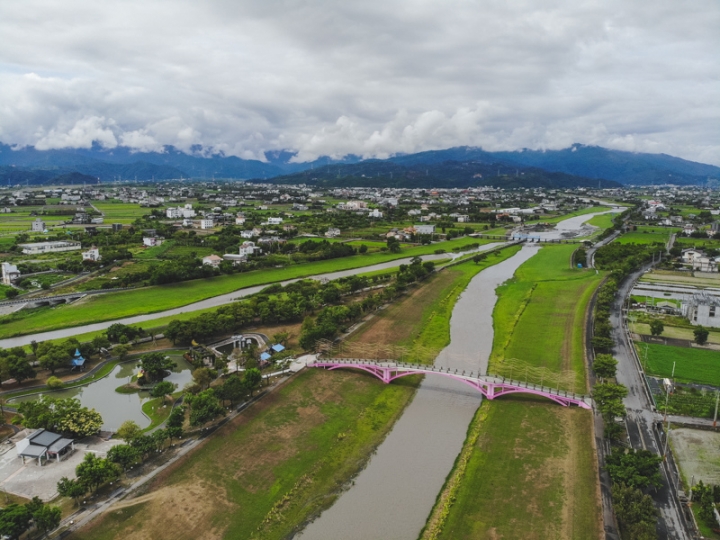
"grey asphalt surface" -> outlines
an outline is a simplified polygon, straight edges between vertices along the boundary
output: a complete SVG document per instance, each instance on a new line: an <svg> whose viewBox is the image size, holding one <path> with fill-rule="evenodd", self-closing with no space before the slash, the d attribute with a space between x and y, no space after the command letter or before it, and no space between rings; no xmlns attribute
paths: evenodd
<svg viewBox="0 0 720 540"><path fill-rule="evenodd" d="M626 425L631 445L634 449L647 449L658 455L662 454L664 441L655 428L655 423L663 418L654 412L650 397L647 392L639 364L635 358L630 340L623 321L623 303L636 281L648 267L634 272L621 285L610 315L615 345L615 356L618 360L617 373L617 381L628 388L628 395L624 401L627 411ZM677 471L673 463L667 462L662 465L663 486L651 495L659 512L657 527L658 537L662 539L676 539L683 540L691 538L686 527L686 522L675 491L678 481Z"/></svg>

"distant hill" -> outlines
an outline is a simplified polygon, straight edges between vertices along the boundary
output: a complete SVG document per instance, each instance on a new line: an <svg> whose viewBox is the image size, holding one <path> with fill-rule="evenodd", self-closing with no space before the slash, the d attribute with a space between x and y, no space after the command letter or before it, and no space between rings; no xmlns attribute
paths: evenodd
<svg viewBox="0 0 720 540"><path fill-rule="evenodd" d="M590 179L559 172L549 172L541 169L518 166L510 166L505 163L484 163L476 161L450 161L404 165L396 163L392 160L369 160L358 163L346 165L331 165L290 175L275 177L264 182L279 184L305 184L323 187L373 187L428 188L436 187L451 188L462 188L478 186L487 186L507 188L532 188L539 187L554 188L600 187L608 188L621 186L616 181Z"/></svg>
<svg viewBox="0 0 720 540"><path fill-rule="evenodd" d="M670 183L690 185L705 183L708 179L720 181L720 167L693 162L666 155L624 152L577 144L565 150L543 151L488 152L480 148L461 147L396 156L386 160L364 159L351 154L339 160L323 156L312 162L294 163L295 153L288 151L266 152L265 161L244 159L220 154L209 155L202 147L194 147L191 155L168 145L160 152L136 152L124 147L106 149L96 145L88 149L69 149L41 151L31 147L16 149L0 142L0 184L45 184L52 178L75 172L105 181L120 180L165 180L179 178L212 179L264 179L284 178L287 182L294 174L306 172L329 186L333 176L329 171L335 171L335 178L365 178L362 182L382 183L378 179L387 174L392 184L418 182L424 185L429 181L459 185L470 181L465 174L472 168L473 174L481 174L484 182L495 175L501 185L526 184L532 174L535 182L562 183L585 182L589 179L601 180L640 185ZM513 174L521 178L520 170L526 177L512 180ZM562 173L568 176L552 175L548 173Z"/></svg>

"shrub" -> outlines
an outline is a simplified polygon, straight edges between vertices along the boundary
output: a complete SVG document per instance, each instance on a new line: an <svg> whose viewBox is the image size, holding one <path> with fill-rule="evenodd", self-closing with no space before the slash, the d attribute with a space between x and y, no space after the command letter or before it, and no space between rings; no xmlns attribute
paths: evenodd
<svg viewBox="0 0 720 540"><path fill-rule="evenodd" d="M63 387L64 385L63 381L57 377L53 376L52 376L47 379L46 385L47 383L48 388L53 389L58 389Z"/></svg>

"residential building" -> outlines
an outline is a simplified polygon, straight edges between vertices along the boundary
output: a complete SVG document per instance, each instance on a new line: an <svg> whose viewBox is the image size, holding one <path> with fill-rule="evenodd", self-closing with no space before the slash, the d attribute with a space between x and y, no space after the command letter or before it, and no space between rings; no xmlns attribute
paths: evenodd
<svg viewBox="0 0 720 540"><path fill-rule="evenodd" d="M213 219L204 218L200 220L200 228L203 229L211 229L214 227L214 223Z"/></svg>
<svg viewBox="0 0 720 540"><path fill-rule="evenodd" d="M20 277L20 273L16 265L9 263L5 262L1 264L2 272L2 283L5 285L11 285L13 281Z"/></svg>
<svg viewBox="0 0 720 540"><path fill-rule="evenodd" d="M334 238L340 236L341 232L340 229L330 227L325 233L325 237L330 238Z"/></svg>
<svg viewBox="0 0 720 540"><path fill-rule="evenodd" d="M283 221L283 218L277 217L269 217L267 221L268 226L269 225L281 225Z"/></svg>
<svg viewBox="0 0 720 540"><path fill-rule="evenodd" d="M202 259L202 264L211 266L215 268L219 267L220 264L223 260L224 259L214 254L207 256Z"/></svg>
<svg viewBox="0 0 720 540"><path fill-rule="evenodd" d="M31 227L31 231L34 232L43 232L46 230L46 226L45 222L41 219L37 218L32 222Z"/></svg>
<svg viewBox="0 0 720 540"><path fill-rule="evenodd" d="M416 234L434 234L435 230L435 225L415 225L414 228L416 232Z"/></svg>
<svg viewBox="0 0 720 540"><path fill-rule="evenodd" d="M382 218L383 216L383 212L382 212L376 208L369 212L368 217L373 218Z"/></svg>
<svg viewBox="0 0 720 540"><path fill-rule="evenodd" d="M238 225L244 225L246 218L243 216L239 216L235 218L235 224Z"/></svg>
<svg viewBox="0 0 720 540"><path fill-rule="evenodd" d="M37 255L54 252L62 252L80 250L81 248L81 243L77 241L55 241L51 242L44 242L34 243L18 244L22 249L23 254L33 255Z"/></svg>
<svg viewBox="0 0 720 540"><path fill-rule="evenodd" d="M240 246L239 251L239 255L247 257L252 255L257 252L261 252L261 249L255 245L255 243L251 241L246 241Z"/></svg>
<svg viewBox="0 0 720 540"><path fill-rule="evenodd" d="M151 247L160 246L164 242L164 238L162 237L149 236L147 237L143 237L143 245L146 247Z"/></svg>
<svg viewBox="0 0 720 540"><path fill-rule="evenodd" d="M96 246L92 246L88 251L82 252L82 258L85 262L85 260L95 262L100 261L102 257L101 256L99 250Z"/></svg>
<svg viewBox="0 0 720 540"><path fill-rule="evenodd" d="M720 327L720 299L705 293L693 294L689 299L682 303L681 307L682 313L693 325L716 328Z"/></svg>

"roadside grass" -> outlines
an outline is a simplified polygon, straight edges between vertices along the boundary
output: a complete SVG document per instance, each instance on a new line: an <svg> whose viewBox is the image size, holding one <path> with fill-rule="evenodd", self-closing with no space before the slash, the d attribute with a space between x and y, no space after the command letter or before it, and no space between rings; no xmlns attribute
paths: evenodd
<svg viewBox="0 0 720 540"><path fill-rule="evenodd" d="M522 378L522 374L516 372L511 375L504 364L507 359L516 359L531 368L541 367L557 373L572 371L575 376L575 388L579 391L585 387L584 338L584 322L587 305L595 289L601 283L602 275L584 270L570 268L569 261L575 246L544 246L540 252L518 268L514 277L497 289L499 298L493 313L495 334L488 372Z"/></svg>
<svg viewBox="0 0 720 540"><path fill-rule="evenodd" d="M172 309L202 300L248 287L331 272L359 268L402 258L432 254L439 244L448 249L473 243L487 244L489 240L465 238L428 246L420 246L406 249L397 254L376 253L315 262L276 269L266 269L199 280L195 280L160 286L145 287L140 289L106 294L87 298L72 304L34 310L22 310L0 318L0 338L4 338L111 320Z"/></svg>
<svg viewBox="0 0 720 540"><path fill-rule="evenodd" d="M380 443L413 395L414 389L401 382L387 386L370 376L349 372L329 372L309 369L300 373L284 387L266 397L206 441L198 451L194 451L155 479L140 504L107 513L71 538L102 540L133 537L136 533L148 538L194 539L199 538L285 538L292 535L299 525L331 504L339 494L338 488L361 469L374 448Z"/></svg>
<svg viewBox="0 0 720 540"><path fill-rule="evenodd" d="M651 343L636 344L639 356L647 373L655 376L667 378L672 377L673 363L675 363L675 379L682 382L690 382L720 386L720 352L695 347L687 348ZM644 358L647 346L647 359Z"/></svg>
<svg viewBox="0 0 720 540"><path fill-rule="evenodd" d="M425 531L424 539L518 538L533 539L559 538L585 540L600 537L601 526L594 453L592 446L592 415L584 410L563 408L529 399L514 399L483 403L484 415L478 415L474 421L481 421L481 432L467 461L464 474L446 511L446 516L439 529Z"/></svg>

